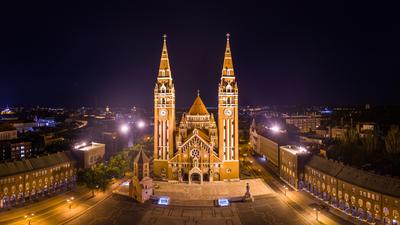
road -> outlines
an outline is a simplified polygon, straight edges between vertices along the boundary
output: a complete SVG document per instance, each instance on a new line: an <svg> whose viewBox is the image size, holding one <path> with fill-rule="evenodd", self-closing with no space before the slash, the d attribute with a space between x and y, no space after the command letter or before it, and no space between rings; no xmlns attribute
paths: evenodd
<svg viewBox="0 0 400 225"><path fill-rule="evenodd" d="M353 224L333 214L326 210L320 210L319 213L314 210L314 208L318 208L318 201L316 201L310 197L305 193L301 191L296 191L289 187L285 191L286 184L274 173L273 169L268 167L265 160L260 157L249 154L245 159L249 161L248 165L251 167L252 173L258 177L263 178L268 185L277 193L279 194L281 199L296 212L302 216L311 223L322 224L330 224L349 225Z"/></svg>
<svg viewBox="0 0 400 225"><path fill-rule="evenodd" d="M59 194L50 198L45 198L38 202L31 203L20 208L14 208L8 211L4 211L0 212L0 225L6 224L9 225L26 225L29 221L23 216L34 214L31 219L30 224L35 225L60 224L85 212L111 196L115 185L105 192L98 192L93 198L91 191L90 191L83 187L78 187L76 191L71 191ZM68 202L66 201L72 197L74 197L70 208Z"/></svg>
<svg viewBox="0 0 400 225"><path fill-rule="evenodd" d="M285 196L282 181L268 169L260 158L249 156L250 164L250 173L261 178L275 191L255 198L254 202L233 203L227 208L203 206L194 201L184 205L159 206L152 204L139 204L128 198L115 195L112 195L112 191L121 181L117 183L104 193L97 193L95 197L91 197L91 193L84 188L71 192L60 194L51 198L16 209L0 212L0 224L24 225L28 222L23 216L30 213L35 213L31 221L31 225L45 225L49 224L68 225L74 225L83 224L88 225L131 224L146 225L144 224L177 225L203 224L210 225L217 224L250 225L266 224L275 225L337 224L344 225L352 224L331 214L327 211L322 211L318 216L318 221L313 210L317 202L302 192L289 189ZM66 198L75 197L71 209L69 209Z"/></svg>

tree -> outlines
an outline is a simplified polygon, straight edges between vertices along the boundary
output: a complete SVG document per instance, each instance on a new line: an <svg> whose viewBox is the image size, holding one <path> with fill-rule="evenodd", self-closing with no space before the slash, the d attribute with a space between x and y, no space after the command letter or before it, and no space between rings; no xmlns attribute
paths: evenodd
<svg viewBox="0 0 400 225"><path fill-rule="evenodd" d="M110 184L111 178L108 169L103 163L101 163L91 168L83 170L79 175L80 179L80 183L81 183L85 184L88 189L92 191L92 196L94 196L94 191L97 190L105 191L107 189L109 182Z"/></svg>
<svg viewBox="0 0 400 225"><path fill-rule="evenodd" d="M350 128L344 133L343 137L342 142L347 145L353 145L358 143L359 141L359 136L355 128Z"/></svg>
<svg viewBox="0 0 400 225"><path fill-rule="evenodd" d="M392 125L389 130L387 135L385 138L385 143L386 151L389 153L400 153L400 133L399 126L395 125Z"/></svg>
<svg viewBox="0 0 400 225"><path fill-rule="evenodd" d="M361 140L363 147L368 153L371 153L377 150L378 148L379 143L379 139L377 135L378 134L365 134L365 135Z"/></svg>
<svg viewBox="0 0 400 225"><path fill-rule="evenodd" d="M112 157L111 158L109 162L108 167L109 172L112 177L117 177L119 178L123 176L128 169L128 161L125 152L120 152L122 153L117 154Z"/></svg>

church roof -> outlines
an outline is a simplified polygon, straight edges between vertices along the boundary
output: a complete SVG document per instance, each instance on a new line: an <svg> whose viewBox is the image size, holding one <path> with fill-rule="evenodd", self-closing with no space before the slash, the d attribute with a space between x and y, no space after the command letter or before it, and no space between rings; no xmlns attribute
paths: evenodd
<svg viewBox="0 0 400 225"><path fill-rule="evenodd" d="M209 115L209 113L204 104L200 96L201 95L198 95L191 107L188 113L190 115Z"/></svg>
<svg viewBox="0 0 400 225"><path fill-rule="evenodd" d="M226 47L225 52L223 66L222 75L234 76L234 71L232 57L230 46L230 42L229 39L230 35L228 33L227 36Z"/></svg>
<svg viewBox="0 0 400 225"><path fill-rule="evenodd" d="M170 79L171 75L169 60L168 53L166 41L166 35L164 35L164 37L162 51L160 63L159 70L159 77L169 77Z"/></svg>
<svg viewBox="0 0 400 225"><path fill-rule="evenodd" d="M150 161L148 157L143 150L140 150L136 156L134 160L134 163L142 164L143 163L149 163Z"/></svg>

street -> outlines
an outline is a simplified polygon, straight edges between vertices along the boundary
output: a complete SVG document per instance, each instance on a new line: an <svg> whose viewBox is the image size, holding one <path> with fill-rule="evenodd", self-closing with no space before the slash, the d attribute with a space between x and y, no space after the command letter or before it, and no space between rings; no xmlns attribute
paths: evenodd
<svg viewBox="0 0 400 225"><path fill-rule="evenodd" d="M105 199L111 196L114 185L109 190L103 193L98 191L93 198L91 192L84 187L79 187L75 190L59 194L50 198L44 198L38 202L30 203L27 205L20 208L14 208L10 210L0 212L0 224L15 225L24 225L30 223L32 225L61 224L69 219L86 212L89 209ZM70 204L67 200L71 200ZM28 218L24 218L26 214Z"/></svg>
<svg viewBox="0 0 400 225"><path fill-rule="evenodd" d="M205 224L209 225L221 223L243 225L269 224L273 225L278 224L296 225L301 224L335 224L348 225L352 224L330 213L326 210L314 211L314 208L319 207L318 202L300 191L295 191L291 188L285 189L282 181L265 166L265 161L258 157L247 156L248 164L252 175L261 178L270 186L272 191L256 197L254 202L233 203L228 207L213 207L201 205L198 201L190 200L184 205L178 205L160 206L149 203L139 204L128 198L111 194L119 182L103 193L96 193L95 197L91 197L91 192L81 186L75 191L63 193L48 199L44 199L39 202L33 203L23 207L1 212L0 217L0 224L22 225L30 223L31 225L64 224L72 225L85 224L90 225L123 224L182 224ZM66 200L75 197L69 204Z"/></svg>
<svg viewBox="0 0 400 225"><path fill-rule="evenodd" d="M332 224L349 225L353 224L333 214L326 210L318 210L318 201L316 201L310 197L302 191L296 191L288 186L283 181L279 179L278 175L274 174L273 169L267 166L265 160L260 157L248 154L247 159L252 170L252 173L259 177L263 178L266 183L279 195L282 200L296 212L302 216L311 223L326 224Z"/></svg>

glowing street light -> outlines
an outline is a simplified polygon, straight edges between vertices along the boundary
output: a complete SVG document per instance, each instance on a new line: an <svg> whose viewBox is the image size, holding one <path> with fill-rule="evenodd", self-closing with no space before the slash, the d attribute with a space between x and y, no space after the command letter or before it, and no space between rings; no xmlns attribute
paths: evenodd
<svg viewBox="0 0 400 225"><path fill-rule="evenodd" d="M28 223L28 225L32 224L31 223L31 221L34 215L34 213L30 213L32 214L28 214L24 216L25 219Z"/></svg>
<svg viewBox="0 0 400 225"><path fill-rule="evenodd" d="M72 203L74 199L74 197L70 197L72 198L67 199L67 203L69 207L69 209L70 211L72 207Z"/></svg>
<svg viewBox="0 0 400 225"><path fill-rule="evenodd" d="M281 131L280 127L276 125L273 126L269 129L271 130L275 133L277 133Z"/></svg>
<svg viewBox="0 0 400 225"><path fill-rule="evenodd" d="M130 129L128 125L126 124L122 124L120 127L120 131L124 134L128 133Z"/></svg>
<svg viewBox="0 0 400 225"><path fill-rule="evenodd" d="M288 187L284 186L283 185L284 189L284 194L286 197L287 193Z"/></svg>
<svg viewBox="0 0 400 225"><path fill-rule="evenodd" d="M316 214L315 217L318 222L318 214L321 212L315 208L312 209L314 210Z"/></svg>
<svg viewBox="0 0 400 225"><path fill-rule="evenodd" d="M137 122L137 127L141 129L143 129L145 126L146 125L144 121L142 120L141 120Z"/></svg>

